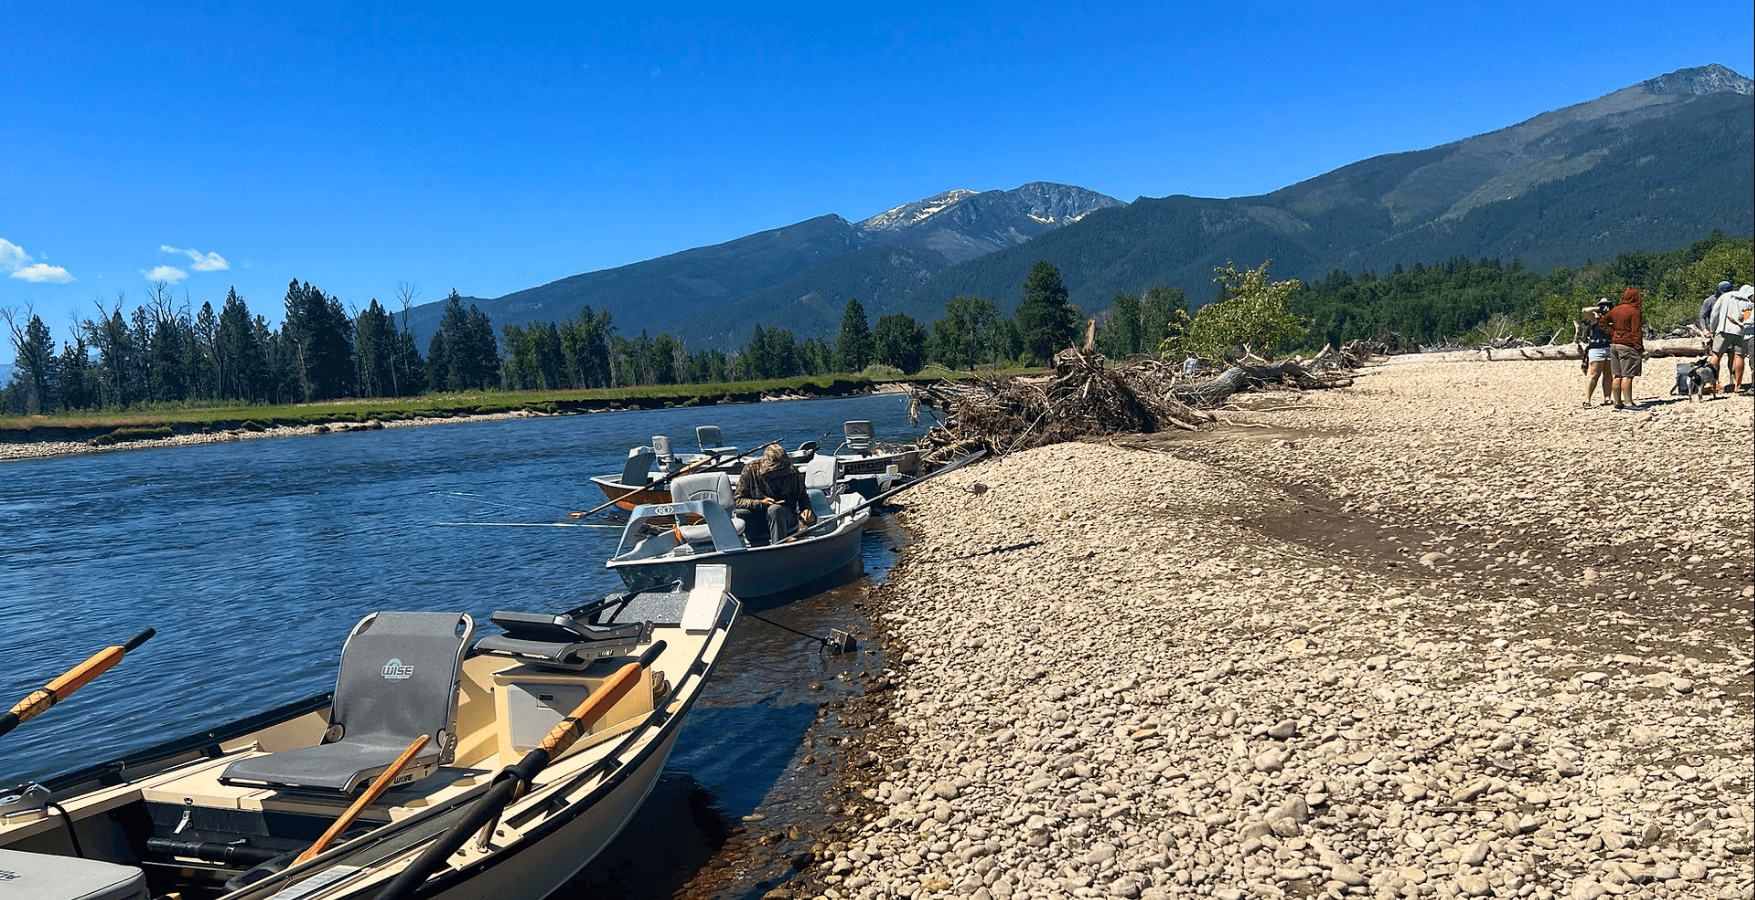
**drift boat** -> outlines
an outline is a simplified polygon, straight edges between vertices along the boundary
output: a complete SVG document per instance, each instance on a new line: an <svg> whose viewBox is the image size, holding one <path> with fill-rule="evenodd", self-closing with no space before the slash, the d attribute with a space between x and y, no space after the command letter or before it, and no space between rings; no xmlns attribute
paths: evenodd
<svg viewBox="0 0 1755 900"><path fill-rule="evenodd" d="M859 559L860 537L870 511L857 495L829 492L832 486L823 480L830 467L808 464L804 472L815 523L796 535L753 545L745 535L746 522L734 514L731 479L724 473L691 474L677 478L670 484L677 502L640 505L631 514L615 554L607 563L633 591L686 579L698 564L725 565L731 592L746 599L789 591L841 571Z"/></svg>
<svg viewBox="0 0 1755 900"><path fill-rule="evenodd" d="M541 899L577 873L625 826L657 780L684 718L714 669L739 609L722 567L692 572L692 586L616 595L558 616L497 611L492 620L505 631L474 642L471 617L453 613L374 613L357 624L343 648L336 690L116 761L22 787L0 801L0 898L37 900L178 898L185 900L363 900L367 897Z"/></svg>
<svg viewBox="0 0 1755 900"><path fill-rule="evenodd" d="M718 426L698 426L695 433L701 452L690 454L674 452L666 435L654 435L650 446L631 448L620 474L591 476L590 481L621 509L631 511L640 504L667 503L672 499L669 480L680 475L695 472L720 472L735 479L749 460L760 456L761 447L742 455L736 446L722 446L722 435ZM802 466L816 454L816 442L811 441L788 453L795 465Z"/></svg>

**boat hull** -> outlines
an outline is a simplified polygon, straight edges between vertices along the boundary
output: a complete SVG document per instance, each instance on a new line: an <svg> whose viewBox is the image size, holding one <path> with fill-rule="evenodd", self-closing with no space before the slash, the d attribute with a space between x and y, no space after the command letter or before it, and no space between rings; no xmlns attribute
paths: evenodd
<svg viewBox="0 0 1755 900"><path fill-rule="evenodd" d="M638 589L680 581L686 585L691 584L696 564L721 564L727 566L731 593L745 600L786 592L825 578L847 568L859 558L861 534L869 512L861 511L843 522L829 535L782 544L771 544L741 550L610 562L609 567L616 570L630 589Z"/></svg>
<svg viewBox="0 0 1755 900"><path fill-rule="evenodd" d="M602 490L607 500L615 501L616 506L625 511L631 511L638 505L668 503L672 499L668 489L655 489L626 485L609 476L594 476L589 479Z"/></svg>
<svg viewBox="0 0 1755 900"><path fill-rule="evenodd" d="M431 895L436 900L542 900L577 875L620 834L652 791L673 748L680 727L673 727L625 780L603 798L580 806L580 814L518 852L501 853L492 859L492 865L468 874L461 884ZM383 885L373 885L367 890L349 896L349 900L372 898Z"/></svg>

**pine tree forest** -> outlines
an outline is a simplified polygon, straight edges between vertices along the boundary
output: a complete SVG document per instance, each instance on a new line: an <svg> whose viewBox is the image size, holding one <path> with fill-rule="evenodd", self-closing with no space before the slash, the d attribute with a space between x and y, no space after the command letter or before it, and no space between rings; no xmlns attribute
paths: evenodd
<svg viewBox="0 0 1755 900"><path fill-rule="evenodd" d="M1070 302L1058 268L1042 260L1018 290L1018 315L1006 317L992 298L958 296L930 323L897 312L870 322L860 300L848 299L838 335L801 337L775 323L760 323L741 349L695 349L668 333L620 334L607 310L582 309L567 321L494 325L453 291L423 357L407 327L407 295L396 312L373 299L358 310L307 282L289 282L278 329L230 290L218 306L176 296L160 281L132 308L124 294L77 323L73 338L57 347L49 328L29 310L0 309L14 355L12 378L0 391L0 414L35 415L67 410L124 410L196 404L288 404L344 398L411 397L433 392L493 390L539 391L752 381L840 373L916 373L933 364L947 369L1040 364L1081 335L1084 315ZM1468 341L1489 327L1519 331L1537 342L1568 327L1578 308L1631 284L1647 294L1647 321L1661 329L1686 321L1718 281L1755 281L1751 241L1715 234L1685 247L1661 253L1624 253L1609 261L1532 273L1517 260L1457 259L1395 267L1388 273L1338 271L1290 292L1290 310L1310 327L1273 350L1311 350L1389 331L1421 344ZM1137 294L1115 289L1110 307L1096 313L1098 349L1109 357L1184 351L1179 341L1199 315L1179 289L1149 285Z"/></svg>

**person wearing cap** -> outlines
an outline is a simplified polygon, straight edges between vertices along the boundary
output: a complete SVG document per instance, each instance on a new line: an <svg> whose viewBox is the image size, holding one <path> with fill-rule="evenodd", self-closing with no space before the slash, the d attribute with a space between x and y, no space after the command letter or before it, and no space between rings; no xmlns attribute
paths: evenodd
<svg viewBox="0 0 1755 900"><path fill-rule="evenodd" d="M1704 337L1708 346L1708 364L1712 367L1716 378L1723 353L1716 348L1716 334L1720 319L1719 306L1721 299L1733 290L1733 284L1728 281L1720 281L1713 292L1704 299L1697 316L1697 329Z"/></svg>
<svg viewBox="0 0 1755 900"><path fill-rule="evenodd" d="M734 503L736 508L762 514L763 518L751 524L759 526L765 524L768 541L776 543L791 535L801 520L808 525L814 518L802 474L795 468L783 447L777 442L765 448L763 458L745 466L734 488Z"/></svg>
<svg viewBox="0 0 1755 900"><path fill-rule="evenodd" d="M1587 388L1583 406L1592 407L1592 399L1600 379L1604 405L1611 404L1610 336L1603 326L1601 317L1612 308L1613 302L1604 296L1594 307L1586 307L1580 311L1585 325L1579 329L1577 339L1582 345L1581 368L1587 375Z"/></svg>
<svg viewBox="0 0 1755 900"><path fill-rule="evenodd" d="M1615 410L1633 407L1633 380L1641 374L1643 353L1642 295L1637 288L1629 287L1622 294L1622 302L1599 318L1610 335L1610 357L1612 380L1611 397Z"/></svg>
<svg viewBox="0 0 1755 900"><path fill-rule="evenodd" d="M1746 335L1755 323L1751 323L1752 297L1755 297L1755 286L1745 285L1739 290L1724 293L1719 299L1715 309L1717 316L1711 348L1714 357L1726 359L1725 371L1729 376L1727 392L1735 392L1742 384L1750 350Z"/></svg>

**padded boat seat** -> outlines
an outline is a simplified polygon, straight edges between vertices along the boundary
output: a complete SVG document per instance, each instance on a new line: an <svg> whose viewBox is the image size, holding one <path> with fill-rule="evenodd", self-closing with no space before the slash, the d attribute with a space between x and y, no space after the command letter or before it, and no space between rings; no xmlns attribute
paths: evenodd
<svg viewBox="0 0 1755 900"><path fill-rule="evenodd" d="M865 420L853 420L844 422L844 448L860 455L868 455L876 448L875 429L872 422Z"/></svg>
<svg viewBox="0 0 1755 900"><path fill-rule="evenodd" d="M717 454L725 456L736 456L738 447L723 445L721 429L710 424L696 427L697 442L703 454Z"/></svg>
<svg viewBox="0 0 1755 900"><path fill-rule="evenodd" d="M427 734L431 740L397 778L398 785L421 780L452 760L456 743L454 734L460 666L474 631L474 622L468 614L381 612L366 616L352 630L343 648L327 733L319 745L243 759L229 765L219 779L224 784L352 794L382 774L420 734Z"/></svg>
<svg viewBox="0 0 1755 900"><path fill-rule="evenodd" d="M482 638L475 646L483 652L513 657L531 665L570 670L584 669L599 659L621 657L651 639L651 623L637 622L616 626L596 626L565 616L504 611L495 611L490 619L506 633Z"/></svg>
<svg viewBox="0 0 1755 900"><path fill-rule="evenodd" d="M681 503L697 500L712 501L731 514L731 521L738 536L745 532L745 520L737 514L734 501L732 483L729 475L720 471L685 475L675 478L671 483L672 502ZM690 543L712 541L712 536L709 527L705 524L678 526L684 540Z"/></svg>

